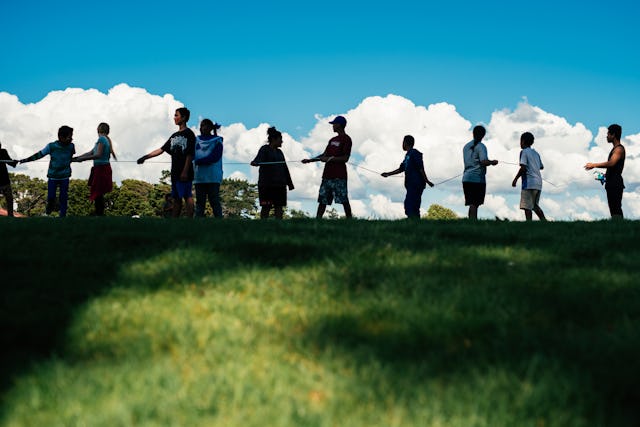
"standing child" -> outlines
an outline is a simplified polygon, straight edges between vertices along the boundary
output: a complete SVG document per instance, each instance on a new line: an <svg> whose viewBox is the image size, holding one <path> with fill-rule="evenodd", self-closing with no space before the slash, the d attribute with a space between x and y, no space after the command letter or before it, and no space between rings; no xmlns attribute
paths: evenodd
<svg viewBox="0 0 640 427"><path fill-rule="evenodd" d="M107 123L100 123L97 128L98 138L93 149L85 154L72 158L72 162L81 162L87 160L94 160L94 164L92 168L88 182L90 189L90 194L89 199L95 202L95 212L96 216L104 216L105 206L105 202L104 195L112 191L113 187L112 178L112 170L110 164L110 156L117 160L112 142L109 136L110 128Z"/></svg>
<svg viewBox="0 0 640 427"><path fill-rule="evenodd" d="M7 216L12 217L14 216L13 209L13 201L12 190L10 180L6 166L8 164L14 168L15 168L17 161L13 160L9 155L6 149L2 149L2 146L0 142L0 194L4 195L7 206Z"/></svg>
<svg viewBox="0 0 640 427"><path fill-rule="evenodd" d="M48 179L48 190L46 210L48 216L54 209L56 198L56 194L59 187L59 213L60 217L66 217L68 199L69 179L71 175L71 160L75 152L75 147L72 142L73 138L73 129L68 126L61 126L58 131L58 140L50 143L40 151L25 159L20 160L20 163L25 163L37 160L47 155L50 155L50 161L47 175Z"/></svg>
<svg viewBox="0 0 640 427"><path fill-rule="evenodd" d="M404 160L396 170L380 174L386 178L386 177L404 172L405 176L404 184L407 191L404 203L405 214L410 218L420 218L421 197L427 183L431 187L435 186L428 178L424 169L423 156L421 152L414 148L415 141L414 137L410 135L406 135L403 140L402 145L403 150L407 152Z"/></svg>
<svg viewBox="0 0 640 427"><path fill-rule="evenodd" d="M250 164L259 168L259 177L258 186L261 209L260 215L262 219L268 218L271 208L274 207L274 214L277 219L282 219L283 215L283 209L287 204L287 187L291 191L294 187L283 153L280 149L282 145L282 134L275 127L271 127L267 130L268 140L268 144L262 146L254 160Z"/></svg>
<svg viewBox="0 0 640 427"><path fill-rule="evenodd" d="M518 178L522 177L522 189L521 194L520 209L524 210L526 220L531 222L533 210L541 221L547 220L542 210L539 206L539 202L542 186L542 182L541 171L544 167L538 152L531 148L534 142L534 136L531 132L526 132L521 135L520 144L522 150L520 154L520 168L513 180L512 185L515 188Z"/></svg>
<svg viewBox="0 0 640 427"><path fill-rule="evenodd" d="M313 158L301 160L303 164L320 161L325 163L318 199L318 206L316 218L320 219L324 215L327 205L331 205L335 197L336 203L343 204L345 215L348 219L352 217L352 212L348 196L347 177L348 179L346 164L349 160L352 147L352 141L349 135L346 134L345 130L347 123L346 117L341 116L337 116L328 124L332 124L333 130L337 135L330 139L327 146L322 154Z"/></svg>
<svg viewBox="0 0 640 427"><path fill-rule="evenodd" d="M223 175L222 161L223 149L223 138L217 135L217 130L221 126L215 122L215 124L209 119L202 119L200 126L201 135L196 137L194 164L194 181L196 194L195 217L204 217L207 196L215 218L222 218L222 208L220 200L220 186Z"/></svg>
<svg viewBox="0 0 640 427"><path fill-rule="evenodd" d="M488 159L486 146L481 142L486 134L486 129L480 125L473 128L473 140L466 144L463 148L464 171L462 181L465 200L465 205L469 206L468 213L468 217L473 220L477 219L478 207L484 203L486 191L486 168L491 165L496 166L499 161Z"/></svg>
<svg viewBox="0 0 640 427"><path fill-rule="evenodd" d="M190 111L183 107L176 110L174 116L174 124L180 128L165 143L163 146L141 157L137 161L138 164L143 164L146 160L160 155L165 152L171 155L171 174L172 196L174 200L172 216L175 218L179 217L182 209L182 200L184 199L186 206L186 213L187 217L193 217L193 211L194 207L192 189L192 184L194 176L193 164L192 163L195 152L195 134L187 127L187 123L190 117Z"/></svg>

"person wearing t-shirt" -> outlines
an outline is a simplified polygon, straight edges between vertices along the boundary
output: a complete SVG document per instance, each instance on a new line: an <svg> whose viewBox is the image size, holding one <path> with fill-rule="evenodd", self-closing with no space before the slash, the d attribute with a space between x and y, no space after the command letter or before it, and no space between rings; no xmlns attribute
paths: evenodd
<svg viewBox="0 0 640 427"><path fill-rule="evenodd" d="M352 218L352 212L348 197L346 164L350 156L352 145L352 140L345 132L347 121L343 116L337 116L334 120L328 123L333 124L333 131L338 134L330 139L324 152L320 155L310 159L303 159L302 163L307 163L320 161L325 163L318 199L318 203L317 218L321 219L325 212L327 205L331 205L334 200L338 203L343 205L346 218Z"/></svg>
<svg viewBox="0 0 640 427"><path fill-rule="evenodd" d="M525 217L527 221L532 221L532 212L535 212L538 217L541 221L547 220L542 210L539 206L539 202L542 186L542 179L540 171L544 168L544 166L539 155L535 150L531 148L534 142L534 136L531 132L526 132L521 135L520 144L522 150L520 154L520 168L513 180L512 186L515 187L518 179L522 177L522 185L520 207L525 213Z"/></svg>
<svg viewBox="0 0 640 427"><path fill-rule="evenodd" d="M222 163L223 149L223 137L217 134L217 129L220 129L221 125L206 118L201 121L200 128L200 135L196 137L195 153L194 160L194 184L196 193L195 212L196 217L205 217L206 198L208 198L210 204L215 218L222 218L223 214L220 198L220 187L223 177L223 167Z"/></svg>
<svg viewBox="0 0 640 427"><path fill-rule="evenodd" d="M422 194L427 184L431 187L435 186L428 178L424 169L423 156L421 152L414 148L415 141L414 137L410 135L406 135L403 140L402 145L403 150L407 152L404 160L396 170L389 172L385 172L380 175L386 177L404 172L405 176L404 184L407 192L404 202L405 215L409 218L419 219Z"/></svg>
<svg viewBox="0 0 640 427"><path fill-rule="evenodd" d="M621 143L622 127L617 124L613 124L608 127L607 142L613 145L606 162L598 163L587 163L584 167L587 171L596 168L606 168L605 181L605 188L610 212L612 219L623 219L622 203L623 191L625 187L622 176L626 155L625 148Z"/></svg>
<svg viewBox="0 0 640 427"><path fill-rule="evenodd" d="M54 210L56 198L56 194L59 188L59 217L65 217L67 212L68 200L69 180L72 172L71 167L71 160L75 152L75 147L72 142L73 138L73 129L68 126L61 126L58 131L58 140L50 143L40 151L27 158L20 160L20 163L25 163L37 160L47 155L51 156L47 175L48 179L48 189L46 211L46 215L50 215Z"/></svg>
<svg viewBox="0 0 640 427"><path fill-rule="evenodd" d="M478 207L484 203L486 188L486 168L490 165L498 165L498 160L489 160L486 147L481 141L486 134L486 129L482 126L476 126L473 130L473 140L466 144L463 148L464 171L462 181L465 200L465 205L469 206L468 215L470 219L477 219L477 215Z"/></svg>
<svg viewBox="0 0 640 427"><path fill-rule="evenodd" d="M97 129L98 139L93 149L79 156L72 158L72 162L80 162L88 160L93 160L93 166L91 170L88 182L90 189L89 199L95 203L95 212L96 216L104 216L105 212L105 195L113 190L112 171L110 164L110 156L117 160L112 141L109 136L110 128L109 124L103 122L99 124Z"/></svg>
<svg viewBox="0 0 640 427"><path fill-rule="evenodd" d="M190 111L186 108L182 107L177 109L174 116L174 123L180 128L165 143L162 147L155 150L141 157L137 161L138 164L143 164L145 160L167 153L171 155L171 172L172 196L174 200L172 216L175 218L179 217L182 209L182 200L184 199L186 206L186 216L192 218L194 211L194 204L192 190L192 185L194 177L194 172L192 163L195 153L195 143L196 137L193 131L187 127L187 123L190 117Z"/></svg>

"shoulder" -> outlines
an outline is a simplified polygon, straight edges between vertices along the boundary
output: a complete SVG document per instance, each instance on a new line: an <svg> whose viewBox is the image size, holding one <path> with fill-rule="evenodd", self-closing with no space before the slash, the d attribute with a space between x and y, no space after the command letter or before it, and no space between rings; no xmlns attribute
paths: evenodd
<svg viewBox="0 0 640 427"><path fill-rule="evenodd" d="M108 144L108 139L104 136L100 135L97 141L99 143L105 144Z"/></svg>

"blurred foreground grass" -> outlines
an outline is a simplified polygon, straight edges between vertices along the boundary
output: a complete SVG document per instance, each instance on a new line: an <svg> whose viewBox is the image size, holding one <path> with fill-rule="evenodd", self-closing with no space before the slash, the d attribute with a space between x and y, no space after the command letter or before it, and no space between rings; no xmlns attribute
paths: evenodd
<svg viewBox="0 0 640 427"><path fill-rule="evenodd" d="M2 400L0 424L11 426L116 426L123 425L257 426L639 426L640 296L638 222L557 223L326 221L172 221L107 218L69 218L63 221L40 219L0 222L2 241Z"/></svg>

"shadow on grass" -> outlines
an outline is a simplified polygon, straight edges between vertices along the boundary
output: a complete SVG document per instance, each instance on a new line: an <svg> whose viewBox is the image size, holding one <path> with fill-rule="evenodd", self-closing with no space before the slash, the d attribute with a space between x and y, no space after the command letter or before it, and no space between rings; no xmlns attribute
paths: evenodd
<svg viewBox="0 0 640 427"><path fill-rule="evenodd" d="M638 269L632 260L585 250L572 244L534 244L530 241L513 245L511 240L507 245L454 246L421 254L406 252L397 260L383 249L362 250L361 259L380 259L378 264L352 263L350 268L332 274L330 281L341 285L357 307L367 307L359 313L328 314L314 320L304 334L305 342L316 352L338 352L351 358L358 365L365 365L374 360L385 365L396 379L385 383L397 386L396 395L401 395L408 382L418 387L428 379L439 378L443 380L479 370L506 369L525 382L531 365L545 360L538 369L554 368L565 389L563 398L573 399L577 406L575 416L598 425L640 425L640 390L636 384L640 376L638 322L640 318L640 286L637 281Z"/></svg>
<svg viewBox="0 0 640 427"><path fill-rule="evenodd" d="M165 287L199 281L209 275L233 274L249 267L284 267L324 265L331 292L362 303L362 312L319 316L305 331L304 341L313 349L337 349L361 364L373 358L388 366L390 375L403 377L408 366L424 366L432 375L443 376L498 365L521 373L535 355L554 360L570 374L576 394L586 387L594 398L593 413L631 425L640 422L634 409L640 398L634 382L639 376L637 360L640 348L636 325L640 315L636 260L626 258L635 252L639 226L623 225L612 235L605 225L563 224L541 226L463 222L434 224L399 222L326 221L244 222L133 221L128 219L71 219L67 221L35 220L16 222L3 231L3 246L16 249L3 256L0 316L3 331L0 343L3 349L0 376L2 392L33 363L64 352L63 338L75 313L90 300L110 290L116 278L142 293ZM602 245L618 245L614 254L588 250L595 227ZM408 380L419 387L420 377Z"/></svg>

